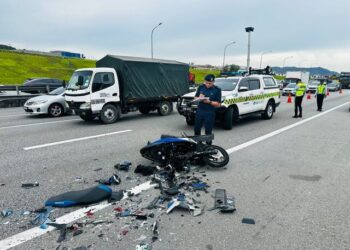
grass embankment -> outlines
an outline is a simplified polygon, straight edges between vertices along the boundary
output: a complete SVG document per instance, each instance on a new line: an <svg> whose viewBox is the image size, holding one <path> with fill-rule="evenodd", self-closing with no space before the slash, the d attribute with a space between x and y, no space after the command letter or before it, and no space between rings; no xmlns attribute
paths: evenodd
<svg viewBox="0 0 350 250"><path fill-rule="evenodd" d="M190 72L195 74L195 80L196 84L198 84L203 83L204 79L204 77L208 74L213 74L217 77L221 76L220 75L220 70L201 69L192 69L191 67Z"/></svg>
<svg viewBox="0 0 350 250"><path fill-rule="evenodd" d="M22 84L26 79L31 78L45 77L62 79L63 80L69 80L72 74L76 69L81 68L95 67L95 61L91 60L81 59L65 58L53 56L39 55L34 55L0 50L0 84Z"/></svg>

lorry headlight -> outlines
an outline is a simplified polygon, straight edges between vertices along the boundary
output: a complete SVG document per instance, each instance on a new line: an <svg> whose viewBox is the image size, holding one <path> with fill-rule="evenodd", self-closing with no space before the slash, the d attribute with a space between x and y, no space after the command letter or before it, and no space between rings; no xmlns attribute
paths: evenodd
<svg viewBox="0 0 350 250"><path fill-rule="evenodd" d="M80 109L90 109L91 107L91 103L89 102L85 102L87 103L84 103L80 105Z"/></svg>

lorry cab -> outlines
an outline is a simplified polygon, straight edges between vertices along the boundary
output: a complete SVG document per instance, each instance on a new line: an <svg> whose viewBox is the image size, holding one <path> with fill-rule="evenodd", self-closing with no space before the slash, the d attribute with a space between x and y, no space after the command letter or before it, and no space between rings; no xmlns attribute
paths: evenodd
<svg viewBox="0 0 350 250"><path fill-rule="evenodd" d="M95 114L99 113L105 103L118 102L120 101L118 76L113 68L85 68L75 71L69 81L65 95L66 100L70 108L83 118L90 119L87 117L95 118Z"/></svg>

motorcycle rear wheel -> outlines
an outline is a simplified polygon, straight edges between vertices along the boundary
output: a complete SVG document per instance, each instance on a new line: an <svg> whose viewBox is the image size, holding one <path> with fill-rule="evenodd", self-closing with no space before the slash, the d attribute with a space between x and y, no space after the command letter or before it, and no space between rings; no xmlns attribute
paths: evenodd
<svg viewBox="0 0 350 250"><path fill-rule="evenodd" d="M229 161L229 156L225 149L224 149L221 147L214 145L207 145L206 148L206 150L215 150L216 152L217 153L203 156L203 159L206 164L210 166L215 168L219 168L223 167L227 165Z"/></svg>

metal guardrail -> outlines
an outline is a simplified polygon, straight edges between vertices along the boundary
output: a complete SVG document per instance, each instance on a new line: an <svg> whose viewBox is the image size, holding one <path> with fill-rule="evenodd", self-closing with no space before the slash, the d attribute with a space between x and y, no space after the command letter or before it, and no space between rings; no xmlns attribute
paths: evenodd
<svg viewBox="0 0 350 250"><path fill-rule="evenodd" d="M31 86L13 85L3 85L5 86L0 86L0 91L16 91L17 95L20 95L20 92L33 93L47 93L57 88L57 86L44 85L42 86Z"/></svg>

